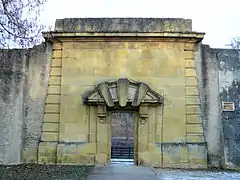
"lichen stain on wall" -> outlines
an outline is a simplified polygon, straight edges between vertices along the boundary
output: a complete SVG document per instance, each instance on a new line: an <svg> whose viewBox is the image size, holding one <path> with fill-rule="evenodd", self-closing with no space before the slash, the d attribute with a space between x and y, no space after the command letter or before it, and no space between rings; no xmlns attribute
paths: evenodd
<svg viewBox="0 0 240 180"><path fill-rule="evenodd" d="M29 151L36 152L37 150L37 146L41 132L42 117L45 97L45 87L48 74L48 60L51 60L51 45L47 43L43 43L30 49L22 49L0 50L0 125L0 164L17 164L23 162L36 162L36 153L29 153ZM27 159L24 158L24 151L28 151Z"/></svg>
<svg viewBox="0 0 240 180"><path fill-rule="evenodd" d="M219 96L220 100L220 102L224 101L233 102L235 106L235 111L231 112L222 111L221 114L222 122L223 124L224 138L226 149L227 159L227 163L226 165L231 167L235 167L240 165L240 105L240 81L236 80L233 80L232 84L227 89L223 88L223 89Z"/></svg>
<svg viewBox="0 0 240 180"><path fill-rule="evenodd" d="M23 80L24 74L21 70L22 68L22 64L23 52L20 50L1 50L0 53L0 161L2 164L15 163L19 163L21 154L19 150L21 148L22 138L21 140L22 132L22 128L21 130L22 124L22 105L21 101L23 93L22 88L23 90Z"/></svg>

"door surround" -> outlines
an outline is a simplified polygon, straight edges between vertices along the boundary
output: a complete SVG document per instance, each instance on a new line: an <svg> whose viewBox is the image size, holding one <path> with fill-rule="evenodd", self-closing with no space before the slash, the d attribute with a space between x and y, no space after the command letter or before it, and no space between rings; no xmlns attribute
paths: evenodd
<svg viewBox="0 0 240 180"><path fill-rule="evenodd" d="M134 144L133 143L134 150L134 154L133 161L134 159L134 164L137 165L137 157L136 155L138 151L137 150L138 133L137 130L138 123L137 118L138 120L137 115L137 111L136 111L129 109L119 109L117 110L110 110L109 117L110 115L110 129L111 127L110 132L110 140L111 146L112 146L113 128L112 126L113 124L113 114L116 113L120 113L118 114L125 113L131 114L133 115L132 119L133 118L131 123L133 126L133 136L132 136L134 140L133 142ZM110 157L112 158L112 153ZM112 147L111 148L110 146L111 149L110 150L112 151Z"/></svg>
<svg viewBox="0 0 240 180"><path fill-rule="evenodd" d="M140 165L141 161L138 157L139 151L141 151L141 147L138 142L145 138L139 132L140 127L144 126L148 119L148 106L154 106L163 105L163 97L159 94L151 89L148 85L142 82L135 81L125 78L121 78L114 81L110 81L101 83L96 86L93 90L86 92L83 96L83 100L86 105L91 106L97 106L97 116L96 121L97 125L96 144L96 148L95 165L106 165L110 163L111 159L111 122L110 115L111 111L128 110L136 112L137 116L136 117L135 122L136 140L134 136L135 143L137 147L133 147L137 150L134 153L135 164ZM143 143L148 143L146 142L140 142Z"/></svg>

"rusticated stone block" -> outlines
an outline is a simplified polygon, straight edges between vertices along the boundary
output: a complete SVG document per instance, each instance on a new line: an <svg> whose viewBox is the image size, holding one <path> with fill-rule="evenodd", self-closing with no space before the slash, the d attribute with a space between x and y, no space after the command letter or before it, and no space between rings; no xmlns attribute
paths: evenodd
<svg viewBox="0 0 240 180"><path fill-rule="evenodd" d="M49 81L49 85L61 85L61 77L51 76L50 75Z"/></svg>
<svg viewBox="0 0 240 180"><path fill-rule="evenodd" d="M191 69L193 68L189 69L185 69L185 77L196 77L197 75L195 69Z"/></svg>
<svg viewBox="0 0 240 180"><path fill-rule="evenodd" d="M60 76L61 74L61 68L57 67L53 67L52 69L51 67L50 74L52 76Z"/></svg>
<svg viewBox="0 0 240 180"><path fill-rule="evenodd" d="M42 131L47 132L58 132L59 130L59 123L57 122L44 122L43 124Z"/></svg>
<svg viewBox="0 0 240 180"><path fill-rule="evenodd" d="M61 50L62 46L62 43L56 43L56 41L53 45L53 49L56 50Z"/></svg>
<svg viewBox="0 0 240 180"><path fill-rule="evenodd" d="M187 133L192 134L203 134L203 128L202 124L187 124L186 127L187 130L186 131Z"/></svg>
<svg viewBox="0 0 240 180"><path fill-rule="evenodd" d="M59 122L60 118L60 115L58 114L44 114L44 117L43 122Z"/></svg>
<svg viewBox="0 0 240 180"><path fill-rule="evenodd" d="M193 43L185 43L184 48L185 51L194 51L195 49L195 44Z"/></svg>
<svg viewBox="0 0 240 180"><path fill-rule="evenodd" d="M58 95L47 95L46 102L46 103L51 104L56 104L60 103L60 96Z"/></svg>
<svg viewBox="0 0 240 180"><path fill-rule="evenodd" d="M52 67L61 67L62 65L62 59L60 58L55 58L57 59L52 59Z"/></svg>
<svg viewBox="0 0 240 180"><path fill-rule="evenodd" d="M186 76L185 81L186 86L197 86L198 85L197 78L195 77L187 77Z"/></svg>
<svg viewBox="0 0 240 180"><path fill-rule="evenodd" d="M48 92L47 93L51 95L59 95L61 93L61 89L60 86L52 85L51 84L48 88Z"/></svg>
<svg viewBox="0 0 240 180"><path fill-rule="evenodd" d="M204 143L200 144L202 143L198 143L194 144L188 144L188 156L189 164L189 168L207 168L207 152L206 145Z"/></svg>
<svg viewBox="0 0 240 180"><path fill-rule="evenodd" d="M196 87L186 87L186 96L198 96L199 95L198 88Z"/></svg>
<svg viewBox="0 0 240 180"><path fill-rule="evenodd" d="M58 104L46 104L45 107L45 113L59 113L60 111L60 105Z"/></svg>
<svg viewBox="0 0 240 180"><path fill-rule="evenodd" d="M184 61L185 67L186 68L195 68L195 61L193 60L186 60Z"/></svg>
<svg viewBox="0 0 240 180"><path fill-rule="evenodd" d="M192 115L193 116L195 117L195 115L201 115L201 111L200 106L187 106L186 109L187 119L189 115L189 117L190 119Z"/></svg>
<svg viewBox="0 0 240 180"><path fill-rule="evenodd" d="M193 134L187 134L187 142L194 143L200 143L198 142L204 143L205 141L204 136L203 135Z"/></svg>
<svg viewBox="0 0 240 180"><path fill-rule="evenodd" d="M200 101L198 96L186 96L186 105L200 105Z"/></svg>
<svg viewBox="0 0 240 180"><path fill-rule="evenodd" d="M38 163L37 157L38 159L38 153L37 148L33 148L31 149L27 149L23 150L23 163Z"/></svg>
<svg viewBox="0 0 240 180"><path fill-rule="evenodd" d="M53 58L61 58L62 52L61 50L54 50L53 53Z"/></svg>
<svg viewBox="0 0 240 180"><path fill-rule="evenodd" d="M83 165L94 165L95 163L96 145L96 143L88 143L82 142L84 143L77 142L79 143L64 143L58 144L57 149L57 163L60 164L64 164Z"/></svg>
<svg viewBox="0 0 240 180"><path fill-rule="evenodd" d="M97 153L95 157L95 165L97 165L100 166L98 165L103 166L108 164L108 154L104 153Z"/></svg>
<svg viewBox="0 0 240 180"><path fill-rule="evenodd" d="M177 164L180 168L181 163L187 163L188 161L187 154L188 156L187 151L186 144L181 144L168 143L166 144L162 144L163 152L163 166L166 167L176 167Z"/></svg>
<svg viewBox="0 0 240 180"><path fill-rule="evenodd" d="M42 142L39 144L38 153L38 163L41 164L45 163L48 164L55 164L56 162L56 158L57 152L56 154L57 147L57 143L46 142Z"/></svg>
<svg viewBox="0 0 240 180"><path fill-rule="evenodd" d="M193 123L198 124L199 124L203 123L202 116L200 115L186 115L186 123L188 123L195 124Z"/></svg>
<svg viewBox="0 0 240 180"><path fill-rule="evenodd" d="M43 132L41 136L41 141L47 142L48 141L53 142L54 141L58 141L58 135L59 137L58 132Z"/></svg>

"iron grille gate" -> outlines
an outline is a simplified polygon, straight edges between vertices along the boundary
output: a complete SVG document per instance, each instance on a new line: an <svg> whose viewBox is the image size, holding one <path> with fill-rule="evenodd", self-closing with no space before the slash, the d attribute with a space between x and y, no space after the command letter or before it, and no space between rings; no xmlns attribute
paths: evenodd
<svg viewBox="0 0 240 180"><path fill-rule="evenodd" d="M116 113L112 113L112 120L111 118L112 124L112 129L111 148L111 159L134 159L134 114L132 113L118 112Z"/></svg>
<svg viewBox="0 0 240 180"><path fill-rule="evenodd" d="M134 159L134 147L128 146L112 146L111 149L111 158L114 159Z"/></svg>

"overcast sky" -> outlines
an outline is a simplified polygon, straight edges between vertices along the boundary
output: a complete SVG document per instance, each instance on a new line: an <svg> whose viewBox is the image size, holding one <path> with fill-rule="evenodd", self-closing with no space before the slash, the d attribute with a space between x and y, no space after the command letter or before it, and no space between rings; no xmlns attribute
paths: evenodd
<svg viewBox="0 0 240 180"><path fill-rule="evenodd" d="M77 17L81 18L86 17L146 17L169 18L185 18L192 19L194 31L202 32L206 33L203 43L215 48L224 48L227 43L235 36L240 36L240 0L66 0L49 0L45 6L42 16L44 22L54 25L55 19L64 18Z"/></svg>

